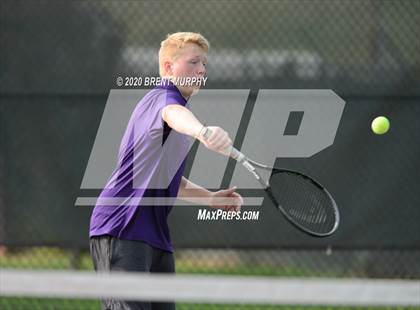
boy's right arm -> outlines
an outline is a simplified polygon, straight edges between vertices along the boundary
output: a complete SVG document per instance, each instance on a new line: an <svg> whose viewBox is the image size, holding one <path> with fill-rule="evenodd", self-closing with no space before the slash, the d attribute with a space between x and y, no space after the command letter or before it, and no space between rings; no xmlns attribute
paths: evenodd
<svg viewBox="0 0 420 310"><path fill-rule="evenodd" d="M232 141L226 131L219 127L212 126L208 127L211 131L210 135L206 140L203 135L205 132L205 127L194 115L190 110L180 105L174 104L170 104L162 109L162 119L173 129L180 133L196 138L208 148L216 152L226 155L226 150L232 145Z"/></svg>

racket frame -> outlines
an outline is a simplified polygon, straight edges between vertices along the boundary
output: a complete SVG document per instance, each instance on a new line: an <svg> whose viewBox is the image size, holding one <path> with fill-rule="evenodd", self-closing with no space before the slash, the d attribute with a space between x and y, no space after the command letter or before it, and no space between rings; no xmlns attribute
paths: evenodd
<svg viewBox="0 0 420 310"><path fill-rule="evenodd" d="M279 168L262 164L250 159L234 147L230 146L227 152L231 158L235 159L239 163L249 172L254 176L261 185L274 205L285 217L293 225L300 230L310 235L317 237L327 237L334 233L338 228L340 220L339 211L336 203L331 194L319 182L304 174L293 170L283 168ZM315 232L296 222L284 209L277 200L272 192L270 184L260 175L256 169L256 167L273 172L273 170L277 173L282 173L282 172L295 174L310 181L328 196L334 209L335 221L333 228L329 232L323 233ZM206 139L210 136L211 132L207 127L203 135Z"/></svg>

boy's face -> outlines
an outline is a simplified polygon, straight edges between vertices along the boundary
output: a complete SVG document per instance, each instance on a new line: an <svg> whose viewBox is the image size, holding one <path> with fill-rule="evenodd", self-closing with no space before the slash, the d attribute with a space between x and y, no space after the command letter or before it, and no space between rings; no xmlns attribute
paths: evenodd
<svg viewBox="0 0 420 310"><path fill-rule="evenodd" d="M207 53L203 49L197 45L193 43L187 43L184 47L177 59L170 63L168 65L169 72L172 77L187 77L204 78L206 71L207 57ZM187 92L192 91L200 87L199 85L194 85L190 87L183 87L183 90Z"/></svg>

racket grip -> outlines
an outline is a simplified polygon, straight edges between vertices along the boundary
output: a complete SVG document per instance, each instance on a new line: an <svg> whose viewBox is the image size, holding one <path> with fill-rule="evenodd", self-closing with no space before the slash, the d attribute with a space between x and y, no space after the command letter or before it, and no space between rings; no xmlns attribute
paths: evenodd
<svg viewBox="0 0 420 310"><path fill-rule="evenodd" d="M227 151L226 149L226 153L228 153L230 157L240 162L245 158L244 154L243 154L233 146L229 146L228 149ZM207 140L210 136L212 132L211 131L211 130L206 127L205 130L205 132L203 134L204 139Z"/></svg>

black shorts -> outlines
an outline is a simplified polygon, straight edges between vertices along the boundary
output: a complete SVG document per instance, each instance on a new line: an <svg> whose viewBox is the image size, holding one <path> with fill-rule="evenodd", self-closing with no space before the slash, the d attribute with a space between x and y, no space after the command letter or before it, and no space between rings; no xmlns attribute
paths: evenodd
<svg viewBox="0 0 420 310"><path fill-rule="evenodd" d="M94 267L96 271L121 271L144 272L154 272L175 273L174 254L151 246L144 242L118 239L107 235L90 238L90 250L93 261ZM111 299L102 300L102 310L171 310L175 309L175 303L166 303L139 301L126 301Z"/></svg>

